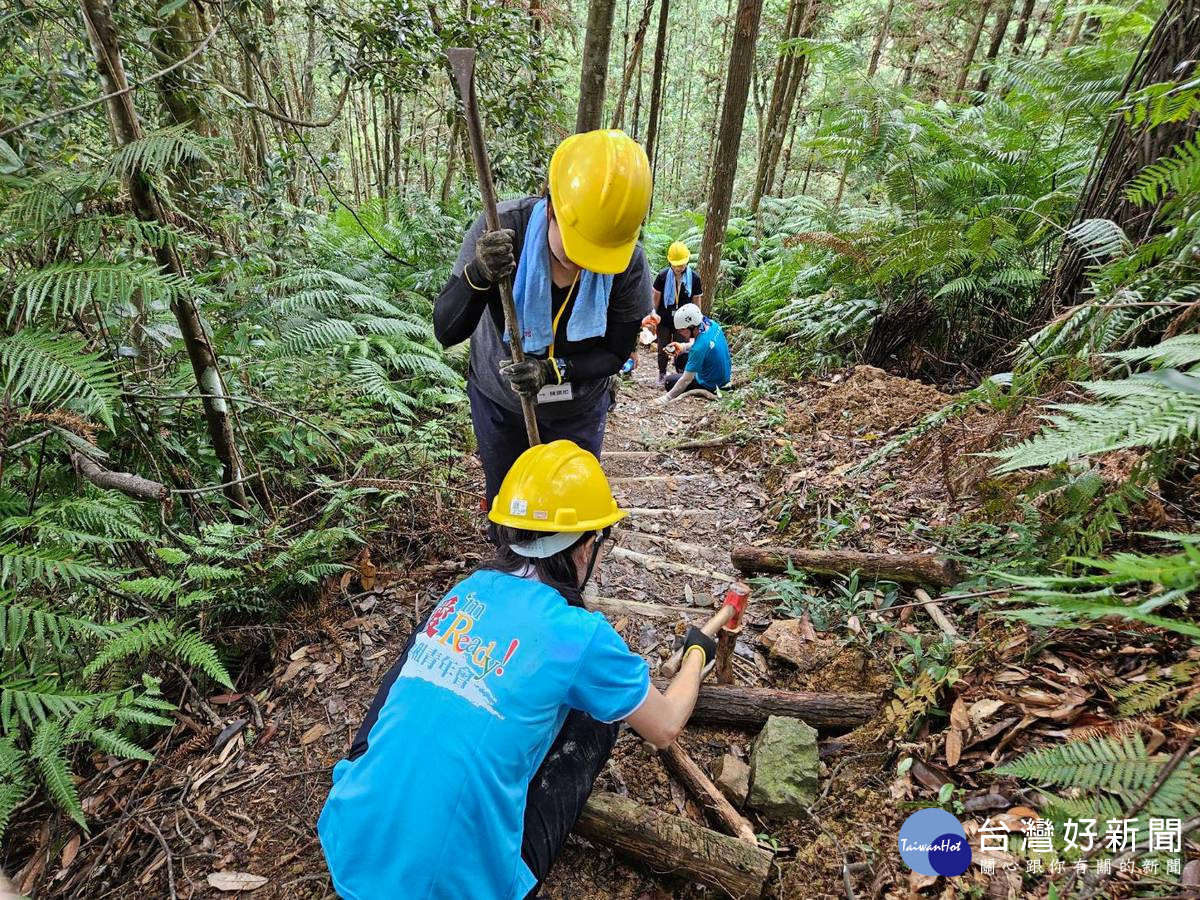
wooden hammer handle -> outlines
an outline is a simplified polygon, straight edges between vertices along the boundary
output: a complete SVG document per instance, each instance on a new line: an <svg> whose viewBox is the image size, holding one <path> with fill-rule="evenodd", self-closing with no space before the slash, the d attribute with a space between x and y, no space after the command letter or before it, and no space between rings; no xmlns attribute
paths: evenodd
<svg viewBox="0 0 1200 900"><path fill-rule="evenodd" d="M730 604L725 604L699 629L709 637L714 637L724 628L737 612L736 608ZM679 648L662 666L661 671L668 677L675 677L682 663L684 648Z"/></svg>

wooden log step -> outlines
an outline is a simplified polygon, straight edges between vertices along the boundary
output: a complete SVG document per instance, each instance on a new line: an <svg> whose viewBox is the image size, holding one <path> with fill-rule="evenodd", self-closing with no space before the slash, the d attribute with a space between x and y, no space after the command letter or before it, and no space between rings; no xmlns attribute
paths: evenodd
<svg viewBox="0 0 1200 900"><path fill-rule="evenodd" d="M589 840L604 845L660 874L671 874L711 887L736 900L761 897L772 863L772 854L761 848L701 826L681 817L663 812L609 792L593 792L575 826L576 832Z"/></svg>
<svg viewBox="0 0 1200 900"><path fill-rule="evenodd" d="M713 611L711 606L706 608L700 607L670 605L613 598L584 596L584 601L586 608L593 611L599 611L609 616L631 615L652 618L676 618L686 615L711 615Z"/></svg>
<svg viewBox="0 0 1200 900"><path fill-rule="evenodd" d="M920 553L887 554L839 550L823 550L776 547L757 547L745 545L734 548L731 554L733 565L745 575L764 573L786 573L790 561L793 568L825 575L848 575L857 570L863 577L947 587L957 583L959 576L953 563L944 557Z"/></svg>
<svg viewBox="0 0 1200 900"><path fill-rule="evenodd" d="M631 550L617 545L609 551L611 557L615 559L621 559L636 563L652 571L683 574L728 584L738 580L735 576L722 572L704 569L686 564L679 563Z"/></svg>
<svg viewBox="0 0 1200 900"><path fill-rule="evenodd" d="M625 510L632 516L644 517L649 516L660 517L667 520L673 521L683 518L720 518L721 512L717 510L682 508L652 508L630 507Z"/></svg>
<svg viewBox="0 0 1200 900"><path fill-rule="evenodd" d="M854 728L870 720L880 708L881 700L877 695L856 693L826 693L782 690L778 689L705 683L701 688L697 702L689 722L693 724L726 726L752 730L760 728L771 715L799 718L818 730L840 730ZM655 678L655 685L664 691L670 681Z"/></svg>

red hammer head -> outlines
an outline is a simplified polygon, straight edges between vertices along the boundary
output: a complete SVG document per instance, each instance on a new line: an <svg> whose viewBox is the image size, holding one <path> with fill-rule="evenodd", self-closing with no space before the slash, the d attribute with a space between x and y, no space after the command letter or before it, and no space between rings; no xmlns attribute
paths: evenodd
<svg viewBox="0 0 1200 900"><path fill-rule="evenodd" d="M723 605L732 607L734 611L733 615L724 627L727 630L737 630L741 625L741 618L747 605L750 592L749 586L740 582L734 582L728 588L723 601Z"/></svg>

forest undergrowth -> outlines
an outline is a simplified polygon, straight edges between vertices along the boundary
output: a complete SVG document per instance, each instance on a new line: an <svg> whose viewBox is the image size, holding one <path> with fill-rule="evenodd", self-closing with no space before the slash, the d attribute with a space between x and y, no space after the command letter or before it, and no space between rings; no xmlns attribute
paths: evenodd
<svg viewBox="0 0 1200 900"><path fill-rule="evenodd" d="M937 599L957 633L936 626L910 588L857 575L831 579L796 570L754 583L756 597L807 646L858 661L858 670L804 671L754 642L741 674L755 683L837 691L824 677L870 678L881 713L851 736L834 735L825 773L860 775L862 794L837 795L819 822L759 823L780 864L771 886L783 896L921 891L976 896L1162 896L1178 891L1200 811L1200 628L1194 610L1200 590L1200 92L1195 65L1200 13L1194 0L1092 4L914 4L763 3L751 108L734 144L740 174L722 187L709 164L727 140L720 77L743 9L662 0L657 52L644 51L653 3L628 13L605 113L647 144L660 185L643 244L655 268L676 239L698 250L716 301L710 312L736 336L735 390L680 422L719 443L695 463L749 503L735 524L747 542L945 556L960 575ZM430 311L477 204L442 52L459 42L481 46L480 83L498 182L508 195L537 189L557 133L568 133L579 60L555 32L576 31L572 10L469 3L457 11L368 3L343 20L319 3L301 11L188 2L120 7L86 0L51 10L30 3L0 19L0 635L0 864L26 893L72 892L94 876L176 890L173 842L156 801L131 813L115 797L229 763L311 764L307 810L343 735L260 709L289 670L308 702L345 725L374 685L328 692L339 666L394 651L417 575L448 578L444 564L479 552L479 496L463 384L465 352L437 346ZM1059 833L1036 845L1030 821L1140 816L1182 822L1182 846L1103 882L1071 873L1083 854ZM895 860L894 828L911 808L946 807L975 839L987 819L1015 834L1011 851L983 854L960 884L913 875ZM273 864L320 897L327 891L309 820ZM640 891L683 891L594 850L573 859L599 897L612 870ZM642 385L620 434L629 453L656 445ZM638 786L647 802L704 821L665 778ZM666 631L635 619L624 627L658 653ZM687 54L693 84L663 92L680 74L663 54ZM733 214L714 237L709 226L722 189ZM683 601L658 583L636 600ZM706 765L728 735L693 748ZM266 823L234 824L250 847ZM877 802L887 822L862 817Z"/></svg>

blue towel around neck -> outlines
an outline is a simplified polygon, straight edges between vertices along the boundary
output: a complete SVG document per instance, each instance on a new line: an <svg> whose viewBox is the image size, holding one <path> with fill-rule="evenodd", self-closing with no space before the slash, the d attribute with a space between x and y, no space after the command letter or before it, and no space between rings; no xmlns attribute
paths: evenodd
<svg viewBox="0 0 1200 900"><path fill-rule="evenodd" d="M523 349L528 353L539 353L549 348L553 337L550 257L548 245L548 225L547 202L544 197L534 205L525 233L523 247L513 281L513 292L518 322L522 332ZM574 293L574 304L567 326L567 340L576 341L602 336L607 330L607 310L613 279L613 275L603 275L582 269Z"/></svg>
<svg viewBox="0 0 1200 900"><path fill-rule="evenodd" d="M664 308L669 309L674 308L676 301L676 280L674 270L668 266L663 295ZM685 269L682 278L683 285L686 289L690 299L692 291L692 268L689 264Z"/></svg>

